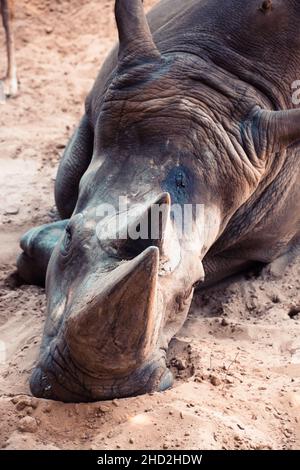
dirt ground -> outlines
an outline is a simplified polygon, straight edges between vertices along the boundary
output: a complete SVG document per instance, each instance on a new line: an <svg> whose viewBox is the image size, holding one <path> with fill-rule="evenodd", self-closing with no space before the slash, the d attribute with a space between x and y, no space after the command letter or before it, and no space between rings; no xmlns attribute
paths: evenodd
<svg viewBox="0 0 300 470"><path fill-rule="evenodd" d="M299 260L295 260L279 281L249 273L196 298L188 321L170 348L169 360L177 378L174 388L164 393L102 403L69 405L30 398L28 379L37 356L45 316L45 295L42 289L18 284L14 275L19 238L23 232L34 225L50 221L55 217L53 186L59 157L82 112L84 99L107 52L113 44L116 36L112 0L54 0L18 0L16 15L17 52L21 87L19 97L0 107L0 348L0 447L7 449L295 449L300 447L300 271ZM3 33L0 29L0 77L5 69ZM146 1L147 6L156 2Z"/></svg>

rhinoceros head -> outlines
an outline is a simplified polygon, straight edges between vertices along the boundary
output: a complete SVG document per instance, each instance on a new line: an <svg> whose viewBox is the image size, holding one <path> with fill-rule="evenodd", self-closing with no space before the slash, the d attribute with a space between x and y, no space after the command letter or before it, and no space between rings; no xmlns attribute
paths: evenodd
<svg viewBox="0 0 300 470"><path fill-rule="evenodd" d="M197 103L178 78L189 74L192 58L168 56L162 57L155 45L140 0L120 1L115 2L120 43L118 65L104 93L99 96L96 85L88 100L88 114L95 131L94 153L92 161L80 184L78 201L63 238L57 246L50 261L47 277L48 314L39 363L32 376L31 387L34 395L67 401L88 401L135 395L168 388L172 383L172 375L166 365L166 353L170 340L179 330L187 316L195 285L204 279L202 259L225 226L230 216L255 191L265 163L263 158L252 163L240 161L231 172L232 162L238 162L238 152L222 133L213 114L199 109ZM215 155L224 155L221 162ZM225 156L231 152L231 159Z"/></svg>

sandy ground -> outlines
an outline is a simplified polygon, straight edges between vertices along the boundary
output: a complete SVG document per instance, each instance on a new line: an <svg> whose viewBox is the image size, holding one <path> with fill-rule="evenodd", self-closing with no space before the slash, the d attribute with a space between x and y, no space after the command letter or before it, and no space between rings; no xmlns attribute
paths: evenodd
<svg viewBox="0 0 300 470"><path fill-rule="evenodd" d="M45 315L45 295L42 289L18 284L14 274L19 237L26 229L54 218L53 184L60 154L81 114L85 97L107 52L113 44L116 34L112 12L113 1L18 0L16 27L21 95L0 108L0 368L0 447L8 449L144 449L294 449L300 447L300 319L299 260L294 262L279 281L249 273L196 298L188 321L170 348L169 360L177 378L174 388L164 393L110 402L81 405L69 405L30 398L28 379L37 355ZM3 34L1 30L0 35L1 58L3 56ZM0 76L4 73L5 61L0 61ZM156 2L146 1L147 6Z"/></svg>

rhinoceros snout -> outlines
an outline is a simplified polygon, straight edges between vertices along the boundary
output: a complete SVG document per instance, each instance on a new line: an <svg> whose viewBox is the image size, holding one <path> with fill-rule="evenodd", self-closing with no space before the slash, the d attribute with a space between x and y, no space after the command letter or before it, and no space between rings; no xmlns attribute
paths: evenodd
<svg viewBox="0 0 300 470"><path fill-rule="evenodd" d="M83 297L72 305L66 316L57 335L45 339L44 346L38 365L32 374L31 383L31 391L35 396L69 402L92 401L126 397L164 390L170 387L174 381L172 375L166 366L166 353L160 340L163 317L161 307L162 300L158 284L160 252L158 247L150 247L141 254L132 260L127 261L90 287L89 292L90 298Z"/></svg>

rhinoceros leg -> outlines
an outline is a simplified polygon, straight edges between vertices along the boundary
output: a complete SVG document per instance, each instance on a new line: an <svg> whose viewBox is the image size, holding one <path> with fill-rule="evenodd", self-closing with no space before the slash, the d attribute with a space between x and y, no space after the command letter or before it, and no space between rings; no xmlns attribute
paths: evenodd
<svg viewBox="0 0 300 470"><path fill-rule="evenodd" d="M205 282L201 284L200 289L210 287L219 282L224 280L229 277L244 271L251 269L256 263L252 261L243 260L243 259L228 258L224 256L220 255L205 258L203 262L205 273Z"/></svg>
<svg viewBox="0 0 300 470"><path fill-rule="evenodd" d="M296 257L300 255L300 236L296 236L298 237L294 238L288 248L287 252L282 255L270 263L263 269L262 274L263 278L264 277L276 279L277 278L281 278L284 273L285 273L288 266Z"/></svg>
<svg viewBox="0 0 300 470"><path fill-rule="evenodd" d="M265 266L262 271L262 276L265 277L280 278L288 266L296 257L300 255L300 235L297 235L287 246L286 252L267 264L265 262L259 261L259 255L257 261L234 258L227 257L221 254L204 258L205 282L201 284L201 289L209 287L232 276L241 272L246 271L256 266Z"/></svg>
<svg viewBox="0 0 300 470"><path fill-rule="evenodd" d="M90 124L87 116L85 115L82 119L79 125L69 143L65 151L60 163L57 175L55 187L55 199L58 210L62 219L70 218L73 212L77 202L79 185L81 178L87 169L91 161L93 153L94 136L94 132Z"/></svg>
<svg viewBox="0 0 300 470"><path fill-rule="evenodd" d="M53 251L57 243L63 235L68 220L65 220L54 223L40 226L29 230L22 238L20 243L23 253L18 257L17 264L18 272L20 276L26 283L44 286L48 264Z"/></svg>

